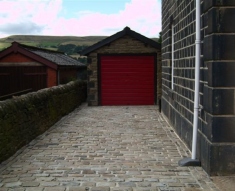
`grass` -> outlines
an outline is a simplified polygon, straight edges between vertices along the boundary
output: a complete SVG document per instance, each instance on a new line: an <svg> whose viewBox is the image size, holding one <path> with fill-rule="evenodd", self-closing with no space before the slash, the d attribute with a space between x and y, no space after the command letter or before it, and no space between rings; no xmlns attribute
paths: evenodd
<svg viewBox="0 0 235 191"><path fill-rule="evenodd" d="M0 42L0 50L2 50L10 46L11 44L12 43L8 43Z"/></svg>

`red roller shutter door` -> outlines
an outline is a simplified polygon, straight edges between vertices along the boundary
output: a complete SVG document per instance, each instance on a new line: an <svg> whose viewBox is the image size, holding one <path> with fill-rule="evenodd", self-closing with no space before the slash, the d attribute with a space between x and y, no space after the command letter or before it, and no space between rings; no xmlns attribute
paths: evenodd
<svg viewBox="0 0 235 191"><path fill-rule="evenodd" d="M100 63L100 70L101 74L100 79L100 85L101 105L154 105L154 56L101 56Z"/></svg>

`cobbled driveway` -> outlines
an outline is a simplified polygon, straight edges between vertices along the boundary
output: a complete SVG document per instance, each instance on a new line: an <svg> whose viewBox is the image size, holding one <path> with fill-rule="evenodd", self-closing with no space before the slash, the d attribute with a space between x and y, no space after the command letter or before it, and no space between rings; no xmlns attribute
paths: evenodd
<svg viewBox="0 0 235 191"><path fill-rule="evenodd" d="M218 190L210 179L201 167L179 167L178 162L182 157L190 154L188 150L180 140L158 111L157 106L131 106L109 107L89 107L83 105L65 117L43 134L29 144L8 160L1 164L0 169L0 190L31 191L115 191L123 190L128 191L175 191Z"/></svg>

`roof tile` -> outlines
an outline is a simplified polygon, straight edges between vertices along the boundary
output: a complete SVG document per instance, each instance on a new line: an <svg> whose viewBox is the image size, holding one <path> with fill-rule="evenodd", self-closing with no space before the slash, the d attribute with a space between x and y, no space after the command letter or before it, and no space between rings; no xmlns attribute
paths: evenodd
<svg viewBox="0 0 235 191"><path fill-rule="evenodd" d="M86 66L86 65L71 57L67 55L66 54L61 52L48 50L34 47L24 45L20 44L21 47L27 50L44 58L60 66Z"/></svg>

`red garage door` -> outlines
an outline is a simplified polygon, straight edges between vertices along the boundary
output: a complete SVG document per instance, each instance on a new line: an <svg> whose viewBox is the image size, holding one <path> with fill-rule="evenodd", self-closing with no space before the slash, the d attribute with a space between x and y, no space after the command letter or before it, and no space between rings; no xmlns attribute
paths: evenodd
<svg viewBox="0 0 235 191"><path fill-rule="evenodd" d="M101 56L100 64L101 66L101 78L100 76L101 82L101 105L154 105L154 56Z"/></svg>

